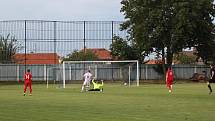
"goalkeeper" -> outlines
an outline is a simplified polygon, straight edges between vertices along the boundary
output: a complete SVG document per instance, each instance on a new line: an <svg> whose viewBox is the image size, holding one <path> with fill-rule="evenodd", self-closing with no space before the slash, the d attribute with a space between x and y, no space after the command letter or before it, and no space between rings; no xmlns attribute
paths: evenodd
<svg viewBox="0 0 215 121"><path fill-rule="evenodd" d="M93 85L93 89L87 90L90 91L99 91L103 92L103 86L104 84L102 79L100 83L97 79L96 82L94 78L92 81Z"/></svg>

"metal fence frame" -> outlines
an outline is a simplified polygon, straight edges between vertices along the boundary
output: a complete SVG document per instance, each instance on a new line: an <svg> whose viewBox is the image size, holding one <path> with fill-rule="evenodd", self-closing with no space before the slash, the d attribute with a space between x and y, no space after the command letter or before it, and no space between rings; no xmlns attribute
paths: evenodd
<svg viewBox="0 0 215 121"><path fill-rule="evenodd" d="M120 25L124 22L120 21L54 21L32 20L11 20L9 21L0 21L0 36L6 37L9 34L17 39L19 43L23 43L22 45L24 49L20 50L21 53L42 52L50 52L57 53L60 55L64 56L70 53L75 50L90 48L102 48L109 49L110 45L113 41L113 37L116 35L125 38L128 34L124 31L120 31Z"/></svg>
<svg viewBox="0 0 215 121"><path fill-rule="evenodd" d="M125 39L128 35L126 31L120 31L120 25L124 22L120 21L54 21L32 20L12 20L8 21L0 21L0 36L6 37L9 34L17 40L24 48L17 53L25 53L25 65L7 64L0 64L0 81L12 81L21 79L24 72L27 68L31 68L34 76L35 80L47 80L47 75L47 71L54 71L48 74L50 80L51 79L56 80L58 71L57 69L53 70L49 69L49 70L46 69L58 66L59 65L26 65L26 54L31 53L56 53L61 56L65 56L69 54L75 50L79 50L89 48L102 48L109 49L110 45L113 41L113 37L116 35L121 37ZM194 72L201 73L203 69L209 71L209 67L205 66L195 65L175 65L173 66L176 79L187 79L191 77ZM140 80L158 80L163 78L163 75L159 74L153 68L157 65L140 65ZM56 59L54 58L49 61L56 61Z"/></svg>
<svg viewBox="0 0 215 121"><path fill-rule="evenodd" d="M57 80L58 82L60 77L59 77L62 72L61 67L62 69L62 65L27 65L27 68L30 68L32 72L34 81L45 81L49 80L52 81ZM25 65L7 64L0 64L0 81L15 81L22 80L25 70ZM173 68L174 76L176 80L188 80L192 77L194 73L202 73L202 71L206 71L209 72L210 70L209 66L201 65L174 65ZM159 73L153 68L157 66L158 65L149 65L144 64L140 65L140 73L139 77L140 81L143 80L163 80L163 75ZM81 80L82 75L86 70L85 66L80 66L80 67L73 69L75 68L67 69L66 71L67 75L66 80L73 80L71 81L77 80ZM104 77L113 74L109 74L114 71L105 71L108 69L104 68L100 68L100 73L104 79L110 79L110 77ZM117 70L118 72L119 66L117 66L112 68ZM134 71L130 73L132 74L130 75L137 75L133 73L137 73ZM72 78L68 76L70 72L73 77ZM114 75L114 78L121 78L116 76L118 75ZM135 76L132 76L132 77L134 81ZM136 67L132 68L135 69ZM61 79L62 81L62 76Z"/></svg>

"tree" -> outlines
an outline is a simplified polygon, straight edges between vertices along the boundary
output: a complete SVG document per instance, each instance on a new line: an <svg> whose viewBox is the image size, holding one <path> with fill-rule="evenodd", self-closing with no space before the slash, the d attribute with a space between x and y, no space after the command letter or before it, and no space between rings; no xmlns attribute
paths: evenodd
<svg viewBox="0 0 215 121"><path fill-rule="evenodd" d="M196 54L197 56L202 58L205 64L208 64L209 62L211 63L215 63L215 41L211 42L206 43L208 42L207 41L204 43L200 44L197 48L197 52Z"/></svg>
<svg viewBox="0 0 215 121"><path fill-rule="evenodd" d="M122 25L122 30L126 30L130 36L129 36L128 40L133 42L132 43L136 46L137 50L142 52L150 50L149 48L155 48L156 52L162 52L163 61L164 60L164 56L165 57L169 66L172 64L173 56L175 54L182 51L183 47L184 48L196 47L200 54L206 50L202 48L208 44L213 42L213 38L212 33L214 26L212 22L215 15L215 11L213 6L213 0L151 0L122 0L121 4L122 4L121 12L123 12L125 16L126 21ZM198 55L203 57L203 53Z"/></svg>
<svg viewBox="0 0 215 121"><path fill-rule="evenodd" d="M21 43L20 45L15 38L16 37L11 36L8 34L6 38L2 36L0 36L0 63L12 63L14 60L14 58L13 58L17 51L21 49L22 49Z"/></svg>
<svg viewBox="0 0 215 121"><path fill-rule="evenodd" d="M113 39L114 40L112 44L110 45L111 55L115 57L117 57L117 59L122 60L127 60L132 59L130 60L135 59L133 60L137 59L137 56L136 49L131 46L133 45L129 45L127 41L126 40L121 38L117 36L114 36Z"/></svg>
<svg viewBox="0 0 215 121"><path fill-rule="evenodd" d="M79 51L75 50L75 51L68 55L68 58L64 58L63 61L82 61L86 60L89 61L98 60L97 54L96 56L92 51L88 50L84 51L86 52L82 51Z"/></svg>

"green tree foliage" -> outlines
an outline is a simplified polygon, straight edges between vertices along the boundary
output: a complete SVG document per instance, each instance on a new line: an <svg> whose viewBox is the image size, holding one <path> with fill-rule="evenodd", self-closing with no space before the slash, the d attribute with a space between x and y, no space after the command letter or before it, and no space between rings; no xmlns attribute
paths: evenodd
<svg viewBox="0 0 215 121"><path fill-rule="evenodd" d="M204 63L209 64L209 62L211 62L215 64L215 41L214 43L209 45L212 47L206 49L211 49L207 51L199 51L201 52L205 52L207 53L202 53L202 55L209 55L205 58L209 58L208 59L204 61L206 62Z"/></svg>
<svg viewBox="0 0 215 121"><path fill-rule="evenodd" d="M132 44L129 45L128 41L117 36L114 36L113 40L114 40L110 47L111 53L112 56L117 57L117 59L121 60L138 59L137 53L136 49L132 46Z"/></svg>
<svg viewBox="0 0 215 121"><path fill-rule="evenodd" d="M197 52L198 50L197 55L202 58L205 64L211 63L215 63L215 41L211 42L206 43L206 42L202 44L200 44L197 48Z"/></svg>
<svg viewBox="0 0 215 121"><path fill-rule="evenodd" d="M130 41L135 45L137 50L143 53L153 47L158 52L162 52L162 56L167 58L167 64L170 65L172 64L173 56L176 53L180 52L184 48L192 47L196 47L199 52L198 56L205 56L202 52L205 52L205 47L212 42L214 38L212 33L214 26L212 22L215 15L213 0L122 0L121 4L122 4L121 12L123 12L125 16L126 21L122 25L122 30L126 30L130 35L128 39ZM208 59L207 57L202 59Z"/></svg>
<svg viewBox="0 0 215 121"><path fill-rule="evenodd" d="M64 58L63 61L87 61L85 60L90 61L98 60L97 54L96 56L95 53L94 53L90 50L86 50L85 52L83 51L79 51L75 50L75 51L68 55L68 58Z"/></svg>
<svg viewBox="0 0 215 121"><path fill-rule="evenodd" d="M22 48L21 44L19 44L15 38L16 37L13 37L8 34L6 38L2 36L0 36L0 63L13 63L14 59L15 58L13 58L17 51L21 49Z"/></svg>

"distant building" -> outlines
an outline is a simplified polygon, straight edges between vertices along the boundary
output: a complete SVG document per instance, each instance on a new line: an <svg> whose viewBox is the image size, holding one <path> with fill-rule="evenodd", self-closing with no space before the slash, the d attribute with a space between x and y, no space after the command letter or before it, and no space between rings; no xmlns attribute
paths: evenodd
<svg viewBox="0 0 215 121"><path fill-rule="evenodd" d="M185 55L196 60L197 61L192 64L203 65L204 65L203 59L202 58L197 56L196 54L197 52L196 48L192 48L192 51L183 51L178 54ZM180 64L180 61L175 60L176 62L174 63L179 64Z"/></svg>
<svg viewBox="0 0 215 121"><path fill-rule="evenodd" d="M94 53L98 58L100 60L112 60L111 52L103 48L89 48L85 49L85 50L86 51L90 51ZM84 50L83 48L81 51L84 51Z"/></svg>
<svg viewBox="0 0 215 121"><path fill-rule="evenodd" d="M154 60L149 60L144 64L163 64L163 61L159 59L158 60L152 59Z"/></svg>
<svg viewBox="0 0 215 121"><path fill-rule="evenodd" d="M59 64L60 56L59 56L55 53L30 53L26 54L22 53L19 53L14 55L14 60L16 64L26 64L24 63L29 64Z"/></svg>
<svg viewBox="0 0 215 121"><path fill-rule="evenodd" d="M199 59L196 54L197 52L197 50L195 48L191 51L183 51L178 53L178 55L186 55L186 56L196 60L193 64L192 62L192 64L204 65L204 63L202 59L202 58L199 57ZM161 64L164 62L160 59L151 59L153 60L149 60L145 63L148 64ZM173 60L173 62L171 63L176 64L181 64L180 60L175 60L177 59Z"/></svg>

